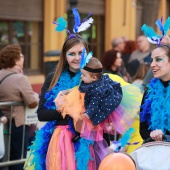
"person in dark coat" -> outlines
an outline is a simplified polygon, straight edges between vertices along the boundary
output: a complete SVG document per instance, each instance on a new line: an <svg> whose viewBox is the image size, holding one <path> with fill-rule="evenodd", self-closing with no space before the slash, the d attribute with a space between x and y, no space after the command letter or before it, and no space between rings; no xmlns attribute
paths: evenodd
<svg viewBox="0 0 170 170"><path fill-rule="evenodd" d="M120 83L114 82L114 81L110 79L108 75L102 75L102 65L98 59L93 57L92 57L85 67L81 70L82 74L82 81L79 87L79 91L85 93L85 95L84 102L86 111L85 112L86 117L92 121L93 125L97 125L98 124L107 118L109 114L113 112L118 106L120 103L122 99L122 90L120 86Z"/></svg>

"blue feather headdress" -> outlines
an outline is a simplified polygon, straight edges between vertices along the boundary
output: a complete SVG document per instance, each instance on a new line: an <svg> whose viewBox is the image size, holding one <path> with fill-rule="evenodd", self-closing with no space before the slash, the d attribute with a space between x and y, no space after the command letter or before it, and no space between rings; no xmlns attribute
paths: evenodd
<svg viewBox="0 0 170 170"><path fill-rule="evenodd" d="M160 35L155 32L152 27L150 27L145 24L141 27L141 29L147 37L147 38L150 43L160 45L161 43L162 38L167 35L168 31L169 31L170 23L170 17L168 17L168 18L163 25L163 16L162 18L157 20L155 23L158 27L162 34Z"/></svg>
<svg viewBox="0 0 170 170"><path fill-rule="evenodd" d="M75 7L73 10L74 20L75 22L73 30L74 33L79 33L79 32L87 30L91 25L93 22L94 21L92 17L91 18L92 13L90 12L86 18L85 17L81 23L81 21L79 13L77 9Z"/></svg>
<svg viewBox="0 0 170 170"><path fill-rule="evenodd" d="M115 152L119 152L120 150L121 149L125 147L127 145L136 145L140 142L137 142L129 143L129 141L131 137L132 133L136 132L135 131L135 129L133 128L129 128L123 135L121 139L117 141L113 141L113 143L110 147L110 149L111 149Z"/></svg>
<svg viewBox="0 0 170 170"><path fill-rule="evenodd" d="M93 19L91 16L92 16L92 15L91 11L86 18L85 17L81 23L81 21L79 13L77 9L75 7L73 10L74 19L75 23L74 26L73 31L74 33L72 33L67 29L65 28L67 28L67 21L62 17L58 18L56 21L52 21L54 22L52 23L57 25L55 29L56 31L60 32L66 29L67 30L68 34L69 34L69 38L74 37L75 37L75 36L74 32L75 33L78 33L86 30L90 27L94 20Z"/></svg>
<svg viewBox="0 0 170 170"><path fill-rule="evenodd" d="M84 68L84 67L89 61L93 54L91 51L88 55L86 52L85 48L83 48L82 55L81 56L80 67L81 69Z"/></svg>
<svg viewBox="0 0 170 170"><path fill-rule="evenodd" d="M56 26L55 30L59 32L60 32L67 28L67 21L62 17L59 18L55 21L51 22L54 24L56 24Z"/></svg>

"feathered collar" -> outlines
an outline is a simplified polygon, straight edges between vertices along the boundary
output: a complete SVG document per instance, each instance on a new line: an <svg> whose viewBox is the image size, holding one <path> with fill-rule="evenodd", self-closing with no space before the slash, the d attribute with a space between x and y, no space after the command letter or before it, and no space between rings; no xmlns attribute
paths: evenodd
<svg viewBox="0 0 170 170"><path fill-rule="evenodd" d="M72 88L78 85L79 85L80 81L81 72L76 73L74 77L71 76L69 72L68 67L66 67L66 68L62 73L60 77L58 82L57 82L56 86L52 88L53 89L48 92L46 92L45 96L46 102L44 106L48 109L51 109L56 110L56 107L54 101L57 95L60 91Z"/></svg>
<svg viewBox="0 0 170 170"><path fill-rule="evenodd" d="M46 170L46 156L48 148L49 143L57 123L57 121L49 121L51 122L47 122L45 126L40 129L40 130L36 132L35 140L30 148L31 149L30 156L32 156L33 157L31 161L29 166L34 165L35 167L33 168L40 170ZM46 93L45 98L48 101L45 103L45 107L49 109L56 109L55 104L54 102L53 102L58 93L62 90L64 90L75 87L75 86L79 85L81 72L76 73L74 77L71 76L69 71L67 66L66 68L62 73L57 84L56 85L52 90ZM69 130L74 134L75 132L72 119L70 117L69 124Z"/></svg>
<svg viewBox="0 0 170 170"><path fill-rule="evenodd" d="M157 129L161 129L165 134L166 131L170 131L170 85L169 81L168 84L167 88L164 84L167 84L162 82L159 79L153 78L151 82L148 86L148 92L145 97L145 102L142 106L142 111L140 114L141 123L142 122L147 121L149 125L149 129L153 130Z"/></svg>

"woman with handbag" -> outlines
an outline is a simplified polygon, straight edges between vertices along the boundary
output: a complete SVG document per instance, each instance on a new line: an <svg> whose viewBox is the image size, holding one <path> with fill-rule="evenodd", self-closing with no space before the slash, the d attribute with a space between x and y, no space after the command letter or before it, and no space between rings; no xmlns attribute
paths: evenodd
<svg viewBox="0 0 170 170"><path fill-rule="evenodd" d="M0 101L14 101L23 102L26 106L30 108L34 108L38 105L39 99L38 94L35 93L32 89L30 82L29 82L27 77L23 74L23 71L24 57L22 53L21 48L18 44L14 44L4 47L0 52ZM22 147L23 131L23 126L25 123L25 106L13 106L12 114L9 106L1 106L0 110L2 111L4 115L8 118L9 121L12 116L11 124L8 122L6 126L7 130L8 128L9 130L11 125L11 132L8 133L11 135L10 150L10 160L17 160L21 159L22 155ZM28 144L28 126L25 126L24 146L24 150L23 157L26 157L27 150ZM23 164L19 164L17 165L13 165L9 166L9 170L22 170L23 168Z"/></svg>

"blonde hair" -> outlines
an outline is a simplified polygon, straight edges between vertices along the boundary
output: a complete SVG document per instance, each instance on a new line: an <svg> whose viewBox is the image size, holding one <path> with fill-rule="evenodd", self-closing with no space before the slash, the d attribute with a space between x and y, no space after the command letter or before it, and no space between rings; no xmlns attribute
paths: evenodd
<svg viewBox="0 0 170 170"><path fill-rule="evenodd" d="M60 59L57 65L57 67L55 71L54 75L49 87L49 90L53 88L56 84L58 82L59 78L67 63L66 56L66 52L74 46L78 44L83 44L86 49L87 53L88 51L88 46L85 40L79 35L75 34L72 38L67 38L67 39L64 44L61 51Z"/></svg>

